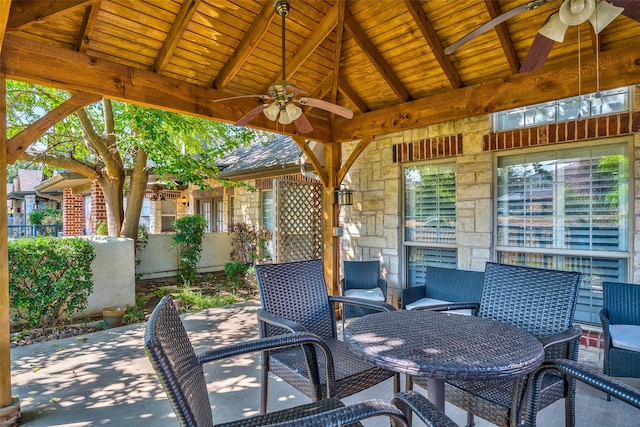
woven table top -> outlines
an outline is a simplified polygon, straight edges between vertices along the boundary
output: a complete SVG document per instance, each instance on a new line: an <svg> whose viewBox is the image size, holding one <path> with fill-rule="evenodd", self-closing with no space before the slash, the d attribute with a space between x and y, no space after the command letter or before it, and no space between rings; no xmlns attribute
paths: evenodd
<svg viewBox="0 0 640 427"><path fill-rule="evenodd" d="M425 310L417 311L403 311L376 313L353 320L344 330L344 340L354 352L376 366L396 372L439 379L480 380L517 377L533 371L542 363L544 355L542 345L533 335L510 324L487 319Z"/></svg>

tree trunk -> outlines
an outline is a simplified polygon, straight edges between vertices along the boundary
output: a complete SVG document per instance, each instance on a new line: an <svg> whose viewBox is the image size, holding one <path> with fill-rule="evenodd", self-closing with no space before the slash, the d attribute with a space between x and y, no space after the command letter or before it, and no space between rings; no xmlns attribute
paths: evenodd
<svg viewBox="0 0 640 427"><path fill-rule="evenodd" d="M148 174L146 168L147 154L138 148L132 173L130 180L129 193L121 236L137 240L138 226L147 183Z"/></svg>
<svg viewBox="0 0 640 427"><path fill-rule="evenodd" d="M124 216L123 203L124 173L123 171L117 175L119 176L101 176L98 181L102 188L105 199L105 205L107 216L107 220L109 236L119 237Z"/></svg>

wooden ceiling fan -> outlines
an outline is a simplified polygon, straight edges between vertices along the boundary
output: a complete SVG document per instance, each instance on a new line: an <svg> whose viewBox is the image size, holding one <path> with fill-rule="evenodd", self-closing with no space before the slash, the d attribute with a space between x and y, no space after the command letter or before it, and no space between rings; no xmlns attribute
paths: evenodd
<svg viewBox="0 0 640 427"><path fill-rule="evenodd" d="M275 11L282 19L282 40L281 44L282 52L282 81L276 83L268 88L268 94L245 95L215 100L217 102L240 98L257 97L265 101L247 113L234 124L238 126L243 126L247 124L262 112L270 120L286 125L293 123L300 134L311 132L313 128L300 106L308 106L321 109L348 119L353 118L353 112L346 108L323 100L304 96L307 92L290 82L286 81L286 52L285 48L286 18L290 9L289 0L275 0L274 7Z"/></svg>
<svg viewBox="0 0 640 427"><path fill-rule="evenodd" d="M578 25L589 20L596 35L613 21L617 16L621 14L640 22L640 1L632 0L564 0L559 9L548 18L545 24L539 31L521 67L520 72L532 71L541 68L544 64L549 54L554 42L562 42L566 31L568 27ZM443 50L445 54L449 55L466 43L499 24L523 12L535 9L554 0L535 0L524 4L500 15L487 22Z"/></svg>

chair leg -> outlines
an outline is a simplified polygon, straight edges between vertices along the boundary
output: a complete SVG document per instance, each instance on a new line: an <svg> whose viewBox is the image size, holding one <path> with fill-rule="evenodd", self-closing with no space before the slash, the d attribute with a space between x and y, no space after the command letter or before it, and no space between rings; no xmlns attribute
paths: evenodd
<svg viewBox="0 0 640 427"><path fill-rule="evenodd" d="M260 413L264 415L267 411L267 407L268 385L268 368L266 363L263 364L261 371L261 394ZM268 356L263 356L263 358Z"/></svg>
<svg viewBox="0 0 640 427"><path fill-rule="evenodd" d="M475 427L474 415L472 413L468 412L467 413L467 422L466 427Z"/></svg>
<svg viewBox="0 0 640 427"><path fill-rule="evenodd" d="M568 391L565 400L565 427L575 427L575 396L576 390L575 379L571 378L567 380Z"/></svg>
<svg viewBox="0 0 640 427"><path fill-rule="evenodd" d="M394 394L396 394L400 392L400 374L396 374L395 373L393 383L394 381Z"/></svg>
<svg viewBox="0 0 640 427"><path fill-rule="evenodd" d="M413 390L413 383L411 375L406 375L406 384L405 389L409 391Z"/></svg>

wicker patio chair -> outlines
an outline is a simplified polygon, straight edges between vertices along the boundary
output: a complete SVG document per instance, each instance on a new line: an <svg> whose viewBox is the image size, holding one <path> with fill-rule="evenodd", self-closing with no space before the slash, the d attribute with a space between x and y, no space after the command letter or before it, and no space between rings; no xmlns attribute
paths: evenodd
<svg viewBox="0 0 640 427"><path fill-rule="evenodd" d="M447 309L476 308L478 316L510 323L529 331L541 341L545 350L545 360L561 358L577 360L581 330L579 326L572 324L581 277L581 273L518 266L494 263L486 263L481 299L479 304L448 304ZM525 397L529 377L480 381L447 381L444 399L468 412L467 426L474 426L474 414L499 426L508 427L518 425L524 415L527 402ZM567 426L575 426L575 382L561 375L550 374L545 376L539 395L539 409L543 408L560 399L565 398L565 421ZM408 388L412 388L411 381L426 388L426 379L408 377Z"/></svg>
<svg viewBox="0 0 640 427"><path fill-rule="evenodd" d="M538 385L531 388L533 389L529 396L529 401L526 421L524 425L528 427L535 427L540 395L538 392L541 388L540 384L544 381L544 376L551 372L559 372L563 374L613 396L634 407L640 409L640 390L604 374L598 372L574 361L563 359L559 359L543 363L533 376L532 383Z"/></svg>
<svg viewBox="0 0 640 427"><path fill-rule="evenodd" d="M326 343L331 350L334 360L339 361L334 367L335 375L335 396L342 398L364 390L394 376L394 391L399 392L399 376L389 371L375 367L353 354L344 343L337 338L336 320L334 303L348 303L383 311L395 311L391 305L364 300L338 296L328 296L321 259L296 262L264 264L256 265L255 269L263 307L258 312L259 327L261 338L295 332L306 331L317 335ZM309 378L307 365L316 363L307 353L298 348L283 350L263 352L262 363L262 383L261 410L264 414L267 408L268 386L268 373L271 372L315 401L326 397L326 386L322 378L319 382ZM324 368L326 360L322 358L318 362Z"/></svg>
<svg viewBox="0 0 640 427"><path fill-rule="evenodd" d="M167 395L181 426L213 426L212 411L203 369L205 363L228 358L247 353L282 348L290 346L305 346L313 353L317 347L326 359L331 360L330 350L318 337L310 333L302 332L249 341L210 350L197 355L171 298L167 295L158 304L149 318L145 333L145 349ZM377 416L387 416L401 426L407 426L406 417L398 408L389 402L376 399L346 406L331 394L333 381L326 381L328 398L316 402L222 424L218 426L260 426L280 423L291 426L338 426L346 424L360 426L357 421ZM422 418L433 421L434 426L448 426L446 419L427 403L421 407L419 399L417 405L410 407ZM332 378L333 374L330 363L325 365L326 370L323 374ZM318 376L317 365L309 367Z"/></svg>
<svg viewBox="0 0 640 427"><path fill-rule="evenodd" d="M636 284L615 282L603 282L603 308L600 313L604 336L604 357L603 372L607 375L621 377L640 377L640 285Z"/></svg>
<svg viewBox="0 0 640 427"><path fill-rule="evenodd" d="M341 280L341 290L343 296L368 299L374 301L385 302L387 297L387 282L380 277L380 263L376 260L371 261L343 261L343 277ZM350 318L359 317L376 312L377 310L351 305L345 305L343 308L343 320Z"/></svg>

